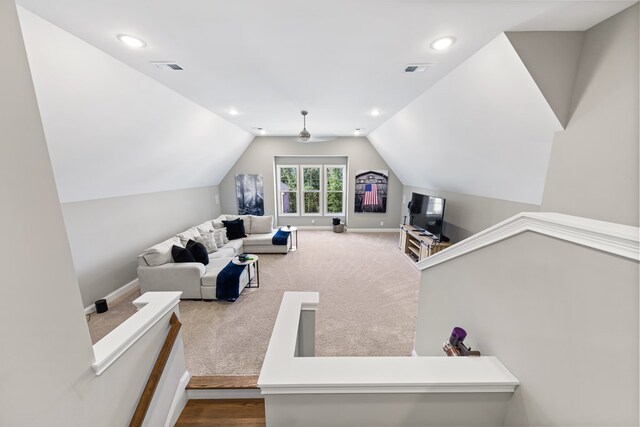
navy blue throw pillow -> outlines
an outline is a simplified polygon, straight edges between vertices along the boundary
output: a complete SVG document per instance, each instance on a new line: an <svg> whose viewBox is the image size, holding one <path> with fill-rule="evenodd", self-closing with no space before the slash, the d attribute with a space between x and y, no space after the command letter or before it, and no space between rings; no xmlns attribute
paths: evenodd
<svg viewBox="0 0 640 427"><path fill-rule="evenodd" d="M209 258L208 253L206 247L202 243L196 242L192 240L189 240L186 245L186 247L191 253L197 262L201 263L206 266L209 262Z"/></svg>
<svg viewBox="0 0 640 427"><path fill-rule="evenodd" d="M197 262L193 255L188 249L173 245L172 250L172 257L175 263Z"/></svg>
<svg viewBox="0 0 640 427"><path fill-rule="evenodd" d="M244 222L242 219L237 219L230 221L222 221L227 230L227 239L232 240L247 237L245 233Z"/></svg>

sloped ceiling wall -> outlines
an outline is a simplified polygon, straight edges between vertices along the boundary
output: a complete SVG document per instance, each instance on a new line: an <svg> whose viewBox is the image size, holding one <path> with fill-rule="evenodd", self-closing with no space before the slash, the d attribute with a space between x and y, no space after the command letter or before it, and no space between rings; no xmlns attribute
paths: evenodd
<svg viewBox="0 0 640 427"><path fill-rule="evenodd" d="M509 32L505 33L515 50L564 128L566 127L570 118L572 97L575 79L577 74L584 35L582 31L535 31L531 32Z"/></svg>
<svg viewBox="0 0 640 427"><path fill-rule="evenodd" d="M414 186L533 204L541 203L554 132L561 130L562 126L506 36L501 34L369 135L369 140L396 173L404 184Z"/></svg>
<svg viewBox="0 0 640 427"><path fill-rule="evenodd" d="M69 202L198 187L218 184L252 140L252 135L90 45L26 10L19 7L19 14L42 119L61 202Z"/></svg>

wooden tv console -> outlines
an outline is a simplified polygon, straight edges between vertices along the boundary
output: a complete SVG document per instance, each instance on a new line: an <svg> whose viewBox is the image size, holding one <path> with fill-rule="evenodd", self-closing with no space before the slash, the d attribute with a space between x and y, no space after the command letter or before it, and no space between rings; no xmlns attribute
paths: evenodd
<svg viewBox="0 0 640 427"><path fill-rule="evenodd" d="M399 245L399 249L408 256L415 261L420 261L452 245L452 242L438 242L427 236L422 236L420 231L409 225L401 225Z"/></svg>

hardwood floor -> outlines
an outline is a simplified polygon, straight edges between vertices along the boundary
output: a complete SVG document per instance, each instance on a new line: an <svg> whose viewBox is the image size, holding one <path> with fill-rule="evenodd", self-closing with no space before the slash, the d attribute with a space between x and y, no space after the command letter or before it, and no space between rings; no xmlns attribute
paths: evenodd
<svg viewBox="0 0 640 427"><path fill-rule="evenodd" d="M187 386L187 389L257 389L258 375L254 376L196 376L192 377Z"/></svg>
<svg viewBox="0 0 640 427"><path fill-rule="evenodd" d="M218 399L214 400L189 400L175 425L177 427L194 427L239 426L252 427L265 426L265 411L263 399Z"/></svg>

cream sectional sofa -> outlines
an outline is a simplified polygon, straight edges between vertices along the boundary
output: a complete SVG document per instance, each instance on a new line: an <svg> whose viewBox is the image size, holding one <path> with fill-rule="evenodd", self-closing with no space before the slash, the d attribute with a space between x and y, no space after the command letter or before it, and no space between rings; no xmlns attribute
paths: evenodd
<svg viewBox="0 0 640 427"><path fill-rule="evenodd" d="M216 284L218 273L230 262L233 257L242 253L287 253L291 246L291 235L288 240L287 245L273 245L271 241L277 230L273 229L273 219L269 217L262 217L230 215L221 215L217 218L193 227L143 251L138 257L138 277L141 292L154 291L183 291L182 299L198 299L211 300L216 299ZM184 247L188 241L203 232L223 228L222 220L232 220L240 217L244 220L246 237L229 241L216 251L209 254L209 263L206 267L201 263L174 263L171 254L172 245ZM249 271L245 269L240 278L240 292L245 288L254 274L253 268ZM252 229L252 219L254 225Z"/></svg>

